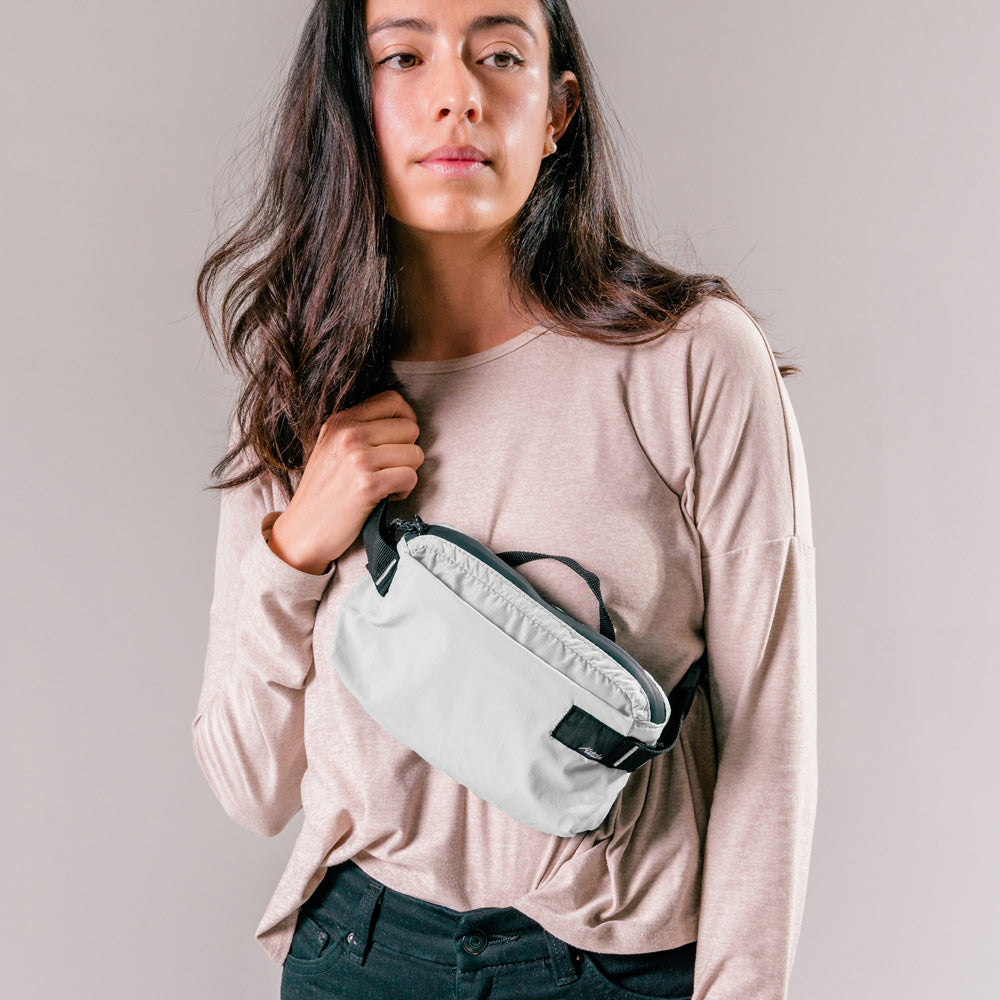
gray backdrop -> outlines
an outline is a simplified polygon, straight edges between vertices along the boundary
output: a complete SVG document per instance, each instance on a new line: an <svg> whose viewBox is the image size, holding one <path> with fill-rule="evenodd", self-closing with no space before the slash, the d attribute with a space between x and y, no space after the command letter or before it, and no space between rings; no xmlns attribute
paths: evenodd
<svg viewBox="0 0 1000 1000"><path fill-rule="evenodd" d="M791 993L794 998L987 996L995 992L995 940L1000 933L993 716L1000 688L989 620L998 602L996 312L999 150L996 124L998 7L983 0L817 4L577 0L573 7L624 128L650 238L678 263L723 272L766 318L770 342L806 370L788 384L806 446L818 557L821 770L819 814L806 914ZM0 179L4 597L2 608L5 868L0 993L11 998L275 1000L280 975L252 936L290 851L300 818L274 840L257 837L228 820L208 788L192 754L190 728L200 684L212 583L218 495L201 490L222 447L235 384L213 359L194 307L193 288L230 157L281 75L308 4L240 1L5 4L0 46L3 125Z"/></svg>

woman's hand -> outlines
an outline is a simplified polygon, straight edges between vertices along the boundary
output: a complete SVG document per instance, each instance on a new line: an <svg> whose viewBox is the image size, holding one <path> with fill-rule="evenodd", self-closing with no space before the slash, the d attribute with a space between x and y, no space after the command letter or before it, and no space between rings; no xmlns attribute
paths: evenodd
<svg viewBox="0 0 1000 1000"><path fill-rule="evenodd" d="M417 469L425 458L422 449L414 443L419 433L415 412L396 390L384 390L355 405L331 416L324 422L304 468L301 481L285 511L273 522L269 546L283 561L308 573L321 574L355 541L371 511L383 497L405 499L417 483Z"/></svg>

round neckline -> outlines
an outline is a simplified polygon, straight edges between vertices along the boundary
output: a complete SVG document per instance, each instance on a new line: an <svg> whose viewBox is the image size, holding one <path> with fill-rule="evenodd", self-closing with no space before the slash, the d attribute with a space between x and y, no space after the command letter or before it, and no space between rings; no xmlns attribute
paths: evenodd
<svg viewBox="0 0 1000 1000"><path fill-rule="evenodd" d="M389 359L389 365L395 374L427 374L457 371L473 367L493 361L518 349L545 332L548 328L540 323L490 348L480 352L455 358L432 360L417 360Z"/></svg>

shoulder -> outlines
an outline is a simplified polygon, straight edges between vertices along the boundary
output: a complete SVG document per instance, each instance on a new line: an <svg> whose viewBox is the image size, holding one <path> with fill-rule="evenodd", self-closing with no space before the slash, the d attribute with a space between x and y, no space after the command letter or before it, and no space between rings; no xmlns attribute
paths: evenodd
<svg viewBox="0 0 1000 1000"><path fill-rule="evenodd" d="M695 368L708 374L714 368L721 368L733 375L741 373L749 377L770 378L779 375L772 349L762 329L744 307L733 301L712 296L703 300L681 317L674 332L683 344Z"/></svg>
<svg viewBox="0 0 1000 1000"><path fill-rule="evenodd" d="M651 394L659 398L664 404L685 401L688 419L693 423L734 410L769 403L778 412L785 401L779 368L769 343L757 322L743 306L730 300L711 296L702 300L683 314L676 323L653 338L627 348L627 383L634 389L633 396Z"/></svg>
<svg viewBox="0 0 1000 1000"><path fill-rule="evenodd" d="M625 344L604 344L594 350L626 352L634 356L631 361L641 369L649 366L661 372L686 367L689 375L697 378L717 376L728 373L731 377L742 373L748 377L767 378L779 376L778 367L768 340L757 322L742 305L727 299L711 296L703 299L680 316L674 324L641 343Z"/></svg>
<svg viewBox="0 0 1000 1000"><path fill-rule="evenodd" d="M668 336L678 337L674 347L683 357L692 425L728 415L756 412L779 424L785 421L789 402L777 361L767 338L758 323L744 307L729 300L712 297L701 302L682 317L676 328Z"/></svg>
<svg viewBox="0 0 1000 1000"><path fill-rule="evenodd" d="M581 371L592 381L600 372L621 382L630 405L645 396L666 405L686 399L693 410L700 402L724 392L731 404L757 397L768 397L775 403L782 401L781 375L770 344L758 323L741 304L710 295L683 313L673 325L654 332L638 342L591 339L569 334L545 338L533 357L548 374L557 363L566 377Z"/></svg>

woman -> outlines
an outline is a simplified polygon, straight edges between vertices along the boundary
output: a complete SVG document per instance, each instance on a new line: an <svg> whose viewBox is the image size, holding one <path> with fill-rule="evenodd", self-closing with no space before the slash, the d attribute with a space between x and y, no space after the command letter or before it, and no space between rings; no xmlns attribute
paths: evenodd
<svg viewBox="0 0 1000 1000"><path fill-rule="evenodd" d="M814 555L802 444L778 364L760 329L724 278L679 273L634 248L585 51L565 0L319 0L310 13L277 117L270 173L256 209L208 259L199 278L199 305L216 347L208 295L226 270L236 269L220 310L224 349L246 378L219 475L225 472L204 684L193 728L195 753L216 795L236 822L265 835L278 834L301 807L303 828L256 936L282 970L282 997L693 997L705 1000L784 998L801 918L816 799ZM366 571L361 525L384 496L392 514L455 523L496 551L523 549L572 556L599 576L620 643L668 690L705 649L709 684L698 691L676 746L636 771L599 829L563 839L527 828L478 798L381 730L340 683L329 654L338 605ZM561 562L540 559L521 569L546 599L596 626L593 596Z"/></svg>

